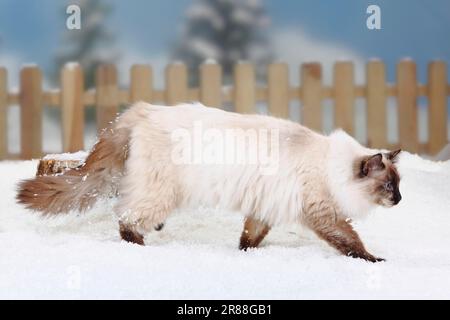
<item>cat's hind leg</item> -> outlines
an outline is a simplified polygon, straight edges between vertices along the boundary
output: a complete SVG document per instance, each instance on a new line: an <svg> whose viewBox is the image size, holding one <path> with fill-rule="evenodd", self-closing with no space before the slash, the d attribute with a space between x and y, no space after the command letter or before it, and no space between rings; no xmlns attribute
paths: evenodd
<svg viewBox="0 0 450 320"><path fill-rule="evenodd" d="M143 245L144 243L143 239L146 234L153 230L161 230L168 216L176 207L176 197L175 187L170 185L167 180L155 178L152 183L148 185L148 192L141 192L137 189L140 183L136 183L135 188L131 187L121 190L119 200L114 209L119 218L120 235L122 239L126 241Z"/></svg>
<svg viewBox="0 0 450 320"><path fill-rule="evenodd" d="M244 227L243 231L241 235L239 249L244 251L250 248L254 248L258 246L262 241L270 230L270 226L263 222L248 216L245 220Z"/></svg>
<svg viewBox="0 0 450 320"><path fill-rule="evenodd" d="M113 210L119 218L120 234L123 240L143 245L144 243L144 236L151 231L161 229L168 216L177 207L178 195L178 180L171 163L167 161L152 161L150 156L141 156L131 153L127 163L125 173L121 180L119 188L119 196L118 201Z"/></svg>

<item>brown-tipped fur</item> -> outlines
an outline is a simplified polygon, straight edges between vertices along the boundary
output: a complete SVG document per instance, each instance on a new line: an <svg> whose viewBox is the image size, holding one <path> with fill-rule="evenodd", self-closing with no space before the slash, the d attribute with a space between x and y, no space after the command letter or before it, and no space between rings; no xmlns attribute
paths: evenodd
<svg viewBox="0 0 450 320"><path fill-rule="evenodd" d="M343 254L350 257L363 259L372 262L384 261L384 259L376 257L369 253L365 248L359 236L348 221L342 220L333 221L329 215L318 219L313 218L308 220L309 227L323 240Z"/></svg>
<svg viewBox="0 0 450 320"><path fill-rule="evenodd" d="M249 217L245 219L244 229L241 235L239 249L242 250L246 250L249 248L253 248L258 246L262 241L269 231L270 227L266 224Z"/></svg>
<svg viewBox="0 0 450 320"><path fill-rule="evenodd" d="M94 204L99 196L107 193L113 191L116 183L115 179L119 177L122 172L127 155L129 134L127 129L108 129L102 133L99 140L96 144L87 158L84 164L77 168L68 170L62 174L51 176L38 176L34 178L20 182L18 193L16 198L18 202L26 206L27 208L39 211L46 215L51 214L65 213L74 210L84 211Z"/></svg>
<svg viewBox="0 0 450 320"><path fill-rule="evenodd" d="M140 245L144 245L144 237L140 234L134 231L123 223L119 222L119 227L121 238L126 241L132 243L138 244Z"/></svg>

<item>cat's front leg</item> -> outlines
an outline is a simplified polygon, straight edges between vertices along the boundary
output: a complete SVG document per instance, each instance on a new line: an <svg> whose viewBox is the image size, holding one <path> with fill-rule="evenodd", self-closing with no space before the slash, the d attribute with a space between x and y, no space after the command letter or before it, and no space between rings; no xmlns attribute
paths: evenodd
<svg viewBox="0 0 450 320"><path fill-rule="evenodd" d="M386 261L383 259L375 256L369 253L365 248L359 236L350 223L345 220L335 216L334 212L327 213L311 214L307 217L307 225L323 240L343 254L355 258L360 258L372 262Z"/></svg>

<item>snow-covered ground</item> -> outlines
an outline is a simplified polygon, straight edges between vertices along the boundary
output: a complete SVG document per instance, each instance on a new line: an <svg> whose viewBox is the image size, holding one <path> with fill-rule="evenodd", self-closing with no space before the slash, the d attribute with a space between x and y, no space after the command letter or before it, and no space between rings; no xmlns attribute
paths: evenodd
<svg viewBox="0 0 450 320"><path fill-rule="evenodd" d="M393 209L378 209L365 220L355 223L356 227L369 250L376 255L386 258L387 262L374 264L342 256L308 231L296 226L272 229L261 248L245 252L237 250L238 240L242 226L242 218L237 214L203 209L196 212L180 212L171 217L162 231L150 234L146 239L147 246L143 247L119 241L117 219L111 214L112 200L104 201L82 216L75 213L52 219L43 219L17 205L14 200L16 184L20 179L33 177L37 162L0 162L0 298L111 298L192 299L201 298L220 299L343 298L450 298L450 161L438 163L428 161L409 154L403 154L400 160L402 202Z"/></svg>

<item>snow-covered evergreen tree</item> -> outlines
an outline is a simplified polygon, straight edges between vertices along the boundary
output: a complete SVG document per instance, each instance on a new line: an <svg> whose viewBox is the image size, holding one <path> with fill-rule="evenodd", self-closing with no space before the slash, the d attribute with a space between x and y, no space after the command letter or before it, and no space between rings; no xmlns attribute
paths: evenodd
<svg viewBox="0 0 450 320"><path fill-rule="evenodd" d="M258 0L196 0L187 11L186 15L187 21L173 55L174 59L184 61L189 66L190 84L198 84L198 66L206 60L213 59L222 65L225 82L229 82L232 75L234 63L243 60L254 63L257 67L257 74L262 75L266 65L272 58L271 48L265 33L270 21L265 12L262 2Z"/></svg>
<svg viewBox="0 0 450 320"><path fill-rule="evenodd" d="M59 70L65 63L73 61L79 62L84 69L85 79L85 86L88 88L95 85L95 73L96 69L99 64L115 62L119 56L114 47L114 38L113 34L105 25L105 20L111 11L111 7L102 0L80 0L76 1L70 1L70 4L75 4L79 6L81 10L81 29L70 30L66 30L63 36L63 40L55 57L56 67L54 77L55 83L59 83Z"/></svg>

